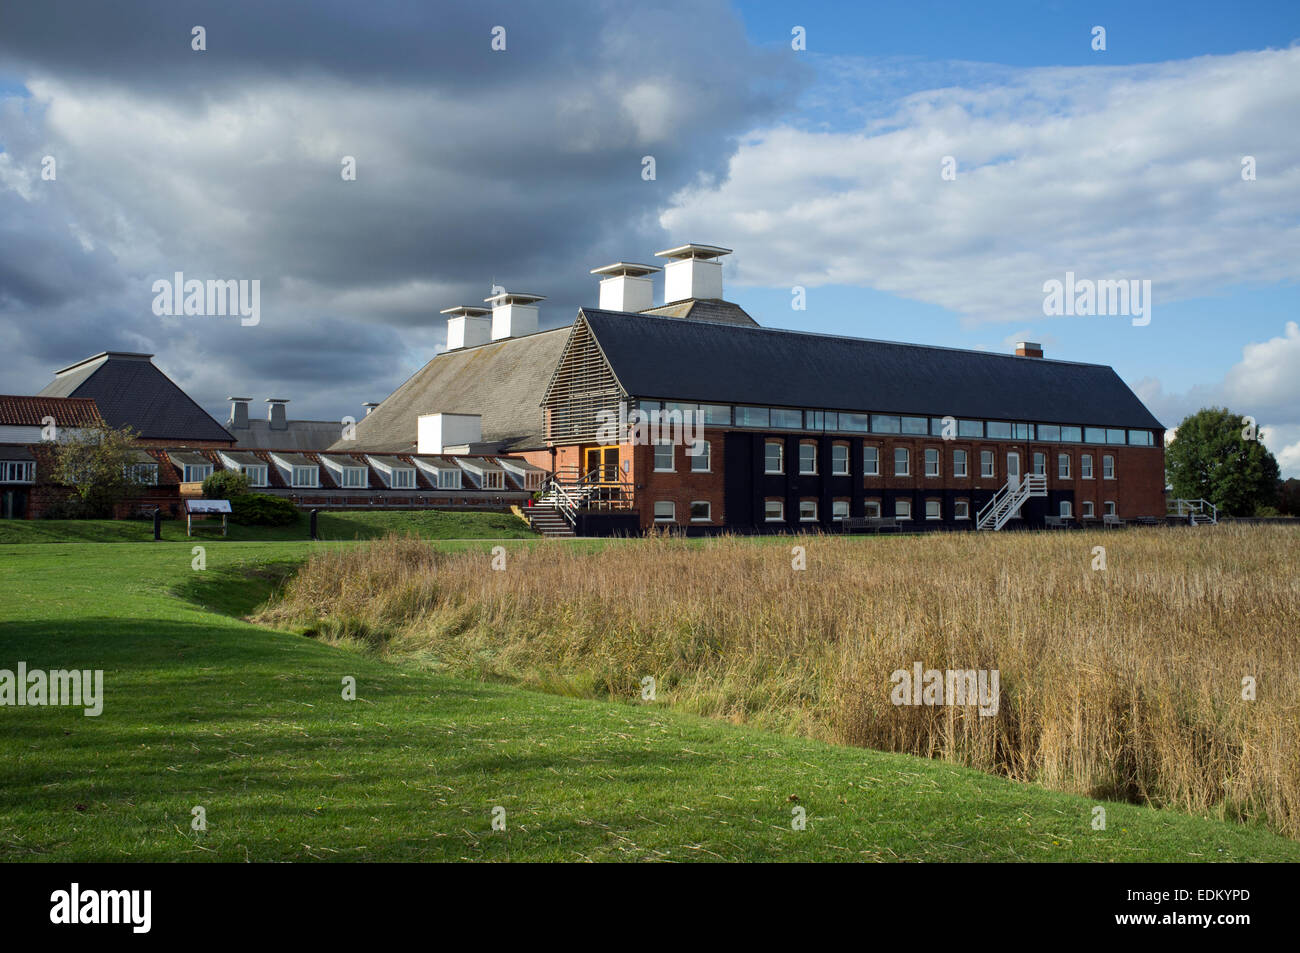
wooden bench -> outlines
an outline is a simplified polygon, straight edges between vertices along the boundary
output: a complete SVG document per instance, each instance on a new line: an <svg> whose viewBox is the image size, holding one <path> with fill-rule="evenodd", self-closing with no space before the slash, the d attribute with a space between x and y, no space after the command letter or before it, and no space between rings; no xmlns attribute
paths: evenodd
<svg viewBox="0 0 1300 953"><path fill-rule="evenodd" d="M1070 529L1072 522L1070 518L1063 517L1046 516L1044 521L1047 529Z"/></svg>
<svg viewBox="0 0 1300 953"><path fill-rule="evenodd" d="M1114 514L1105 514L1102 518L1103 527L1110 528L1110 527L1121 528L1126 525L1126 521Z"/></svg>
<svg viewBox="0 0 1300 953"><path fill-rule="evenodd" d="M887 529L891 529L895 531L901 531L901 522L895 517L850 517L841 521L842 531L846 533L851 533L857 530L880 532Z"/></svg>

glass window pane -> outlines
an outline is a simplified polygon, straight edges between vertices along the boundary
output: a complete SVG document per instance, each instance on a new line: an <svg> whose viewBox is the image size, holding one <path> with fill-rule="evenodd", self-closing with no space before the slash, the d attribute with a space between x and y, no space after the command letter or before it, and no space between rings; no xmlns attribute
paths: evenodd
<svg viewBox="0 0 1300 953"><path fill-rule="evenodd" d="M1037 439L1044 441L1049 441L1054 442L1061 440L1061 427L1056 425L1045 425L1041 424L1037 426Z"/></svg>
<svg viewBox="0 0 1300 953"><path fill-rule="evenodd" d="M803 424L803 416L800 410L772 409L770 413L770 426L779 428L792 429L800 429Z"/></svg>
<svg viewBox="0 0 1300 953"><path fill-rule="evenodd" d="M960 420L958 423L958 435L961 437L981 437L984 435L983 430L983 421L975 420Z"/></svg>
<svg viewBox="0 0 1300 953"><path fill-rule="evenodd" d="M726 426L731 424L731 409L730 405L702 404L700 408L700 419L705 424Z"/></svg>
<svg viewBox="0 0 1300 953"><path fill-rule="evenodd" d="M868 416L864 414L840 413L838 416L838 429L842 431L861 432L868 432Z"/></svg>
<svg viewBox="0 0 1300 953"><path fill-rule="evenodd" d="M1082 428L1074 426L1061 426L1061 440L1064 442L1082 442Z"/></svg>
<svg viewBox="0 0 1300 953"><path fill-rule="evenodd" d="M1084 441L1091 443L1105 443L1105 431L1103 428L1085 427Z"/></svg>
<svg viewBox="0 0 1300 953"><path fill-rule="evenodd" d="M1106 442L1110 444L1126 444L1126 431L1123 429L1106 429Z"/></svg>
<svg viewBox="0 0 1300 953"><path fill-rule="evenodd" d="M734 408L736 426L748 427L764 427L769 426L769 409L764 407L756 407L738 406Z"/></svg>
<svg viewBox="0 0 1300 953"><path fill-rule="evenodd" d="M901 419L902 433L907 434L926 435L928 428L928 422L927 418L921 417L904 417Z"/></svg>
<svg viewBox="0 0 1300 953"><path fill-rule="evenodd" d="M881 433L889 433L896 434L901 432L901 421L898 416L882 415L871 415L871 428L872 432Z"/></svg>
<svg viewBox="0 0 1300 953"><path fill-rule="evenodd" d="M998 421L988 421L986 425L987 429L987 437L995 439L1009 439L1012 435L1012 428L1010 423Z"/></svg>

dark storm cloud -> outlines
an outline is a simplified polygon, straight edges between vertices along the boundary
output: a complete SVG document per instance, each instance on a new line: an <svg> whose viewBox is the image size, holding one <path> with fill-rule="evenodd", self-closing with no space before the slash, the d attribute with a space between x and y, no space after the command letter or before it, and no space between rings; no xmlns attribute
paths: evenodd
<svg viewBox="0 0 1300 953"><path fill-rule="evenodd" d="M445 329L437 309L486 298L492 284L544 294L543 326L565 323L596 295L589 268L619 258L647 258L665 241L726 241L726 235L664 236L656 220L672 193L704 174L722 174L738 134L786 109L802 81L791 56L749 48L738 17L724 4L673 1L650 10L603 2L480 4L297 2L215 4L56 2L0 8L0 78L25 84L31 98L0 101L0 331L8 353L6 379L44 383L55 366L112 346L149 351L216 414L226 393L291 388L295 414L335 418L387 393L433 352ZM197 278L259 278L263 286L263 323L255 328L160 319L150 312L151 282L178 271ZM60 160L57 182L41 182L38 163L47 152ZM338 172L342 155L357 159L357 180L345 183ZM190 50L190 27L207 28L207 51ZM506 27L507 51L491 51L491 29ZM657 179L641 179L643 155L655 156Z"/></svg>

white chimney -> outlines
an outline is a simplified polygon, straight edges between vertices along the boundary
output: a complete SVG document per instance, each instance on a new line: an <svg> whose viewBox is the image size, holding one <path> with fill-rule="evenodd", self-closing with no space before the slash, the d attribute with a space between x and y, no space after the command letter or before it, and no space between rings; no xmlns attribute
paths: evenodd
<svg viewBox="0 0 1300 953"><path fill-rule="evenodd" d="M449 315L447 333L447 351L486 344L491 340L491 313L489 309L469 306L459 306L442 310L441 314Z"/></svg>
<svg viewBox="0 0 1300 953"><path fill-rule="evenodd" d="M731 249L699 244L688 244L656 253L656 257L670 259L664 269L665 279L665 304L688 299L721 299L723 294L721 264L717 259L731 253Z"/></svg>
<svg viewBox="0 0 1300 953"><path fill-rule="evenodd" d="M657 266L646 265L621 261L600 268L592 269L590 273L604 276L600 282L599 309L629 312L645 311L653 307L653 283L650 276L663 270Z"/></svg>
<svg viewBox="0 0 1300 953"><path fill-rule="evenodd" d="M268 422L270 430L287 430L286 410L284 405L288 403L288 399L267 398L268 410Z"/></svg>
<svg viewBox="0 0 1300 953"><path fill-rule="evenodd" d="M227 426L233 429L248 429L249 425L248 407L251 397L239 397L234 396L226 398L231 402L230 418Z"/></svg>
<svg viewBox="0 0 1300 953"><path fill-rule="evenodd" d="M380 405L379 402L367 402L362 405L365 409L365 416L368 416Z"/></svg>
<svg viewBox="0 0 1300 953"><path fill-rule="evenodd" d="M544 296L528 294L503 292L483 300L492 305L491 320L491 340L519 337L537 332L538 328L538 308L535 303L545 299Z"/></svg>
<svg viewBox="0 0 1300 953"><path fill-rule="evenodd" d="M417 416L417 452L421 454L443 454L444 448L477 444L481 442L481 416L474 414L431 413Z"/></svg>

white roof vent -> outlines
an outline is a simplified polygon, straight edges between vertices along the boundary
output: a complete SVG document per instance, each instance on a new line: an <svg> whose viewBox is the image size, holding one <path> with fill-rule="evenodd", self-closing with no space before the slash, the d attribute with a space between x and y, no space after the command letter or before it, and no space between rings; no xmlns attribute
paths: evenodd
<svg viewBox="0 0 1300 953"><path fill-rule="evenodd" d="M491 318L491 341L528 335L538 331L538 309L536 302L546 300L544 296L522 293L503 292L483 300L492 305Z"/></svg>
<svg viewBox="0 0 1300 953"><path fill-rule="evenodd" d="M491 339L491 311L485 308L466 306L458 306L442 310L440 314L449 315L447 333L447 350L454 350L488 343Z"/></svg>
<svg viewBox="0 0 1300 953"><path fill-rule="evenodd" d="M665 304L687 299L722 299L723 289L721 264L717 259L729 254L733 250L717 246L690 243L655 253L657 257L670 259L665 268Z"/></svg>
<svg viewBox="0 0 1300 953"><path fill-rule="evenodd" d="M630 312L644 311L653 307L653 284L651 276L663 270L657 266L620 261L612 264L591 270L591 274L603 276L600 283L599 308L603 310Z"/></svg>

